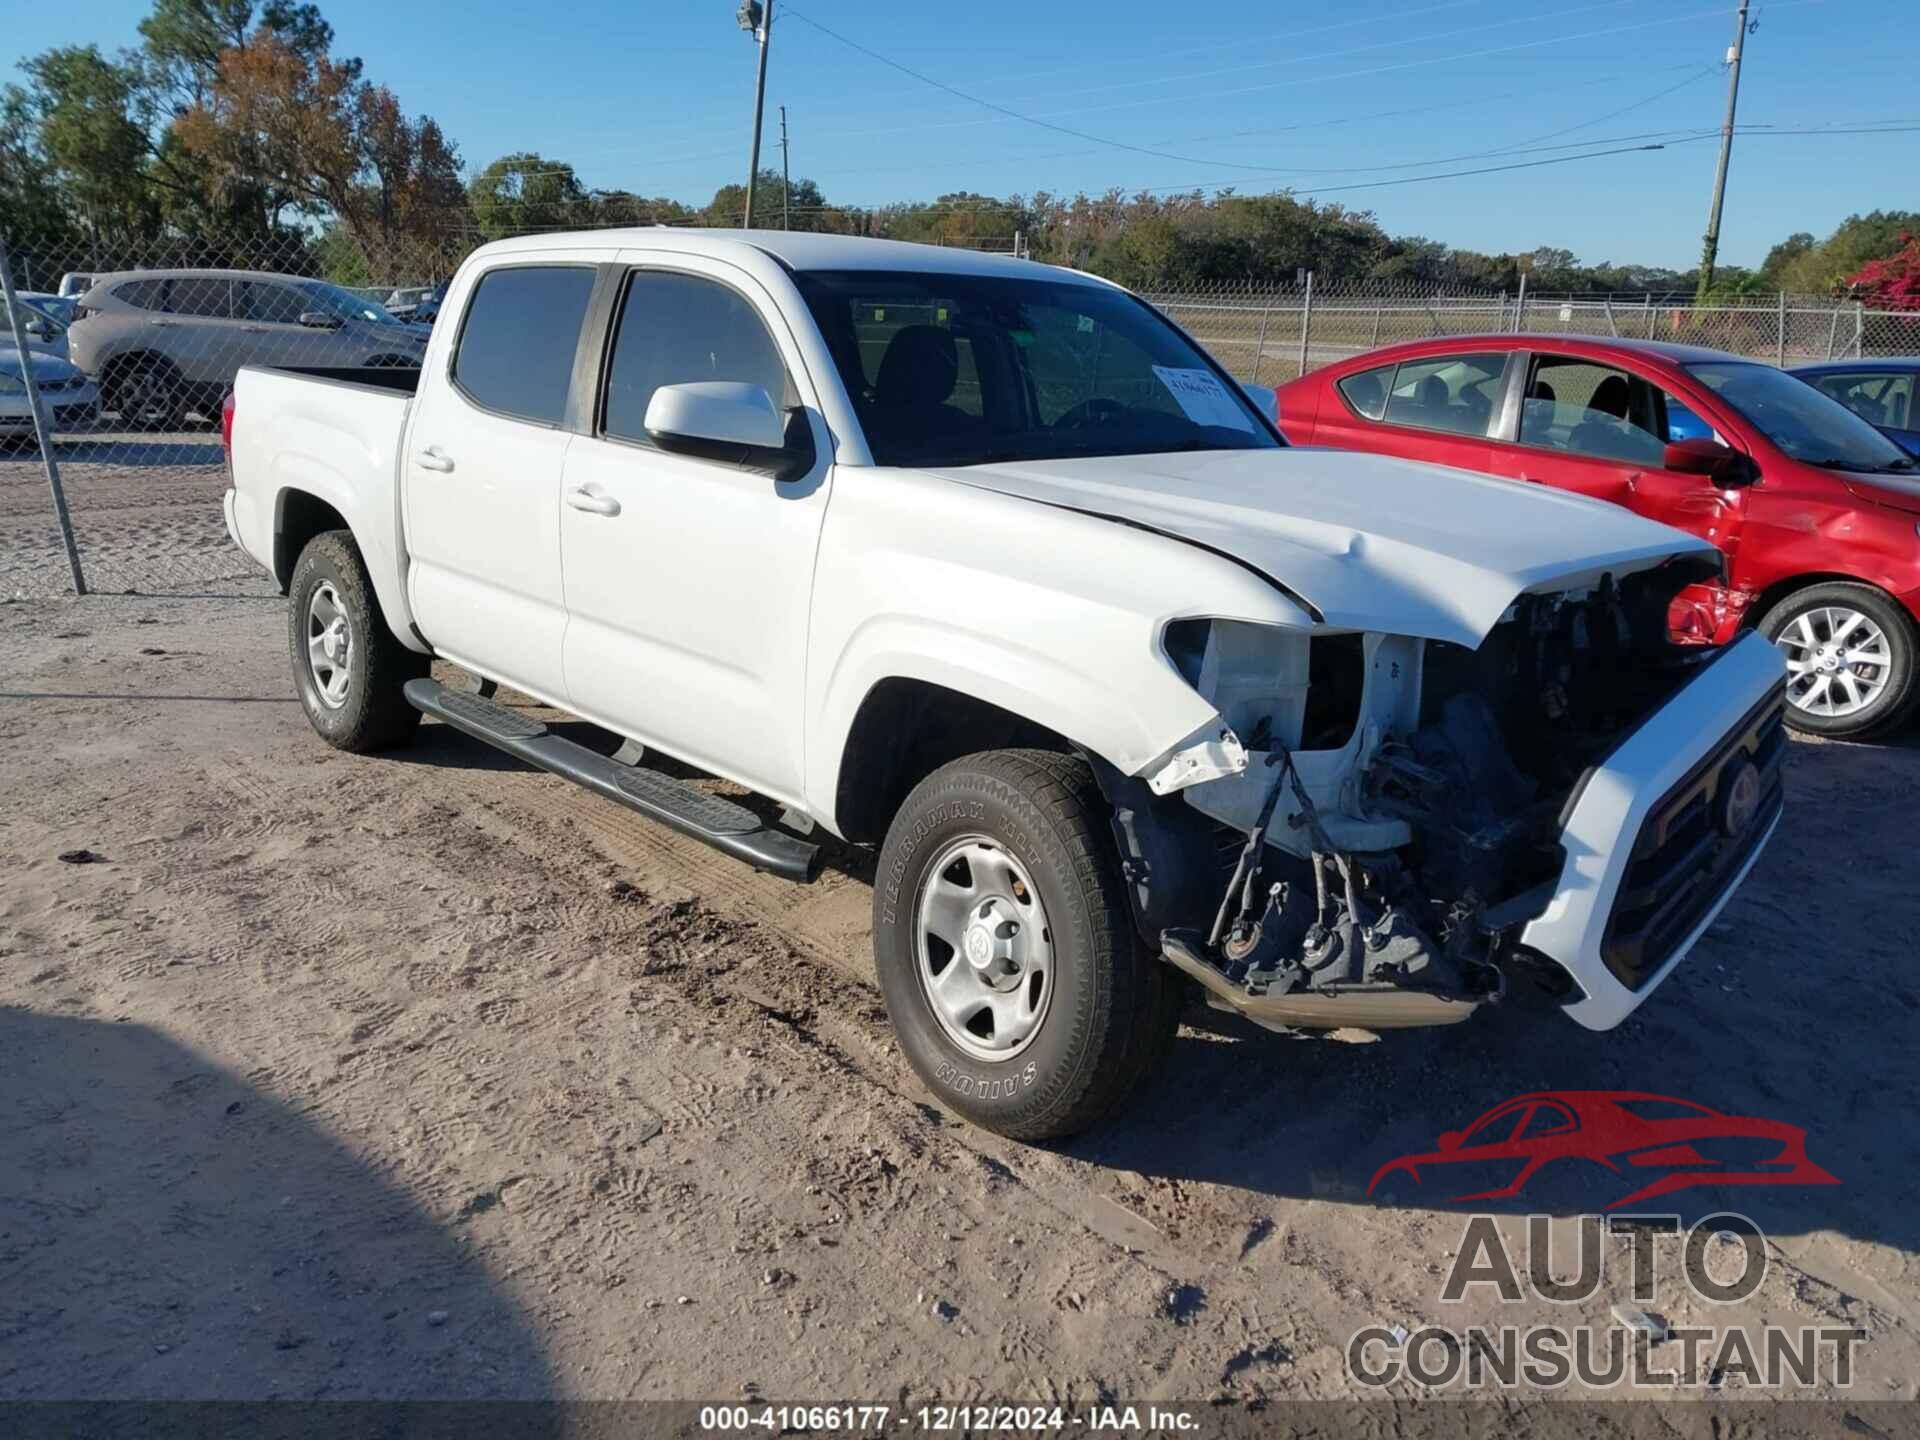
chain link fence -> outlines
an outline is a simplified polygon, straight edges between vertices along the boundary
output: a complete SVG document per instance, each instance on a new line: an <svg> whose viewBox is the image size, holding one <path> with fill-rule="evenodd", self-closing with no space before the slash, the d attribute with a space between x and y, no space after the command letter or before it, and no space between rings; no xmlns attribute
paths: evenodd
<svg viewBox="0 0 1920 1440"><path fill-rule="evenodd" d="M6 262L18 302L0 321L0 598L73 593L78 575L93 592L236 593L269 583L227 538L220 501L227 484L219 426L221 401L240 365L403 366L420 363L445 279L476 241L471 237L410 251L379 284L358 273L328 279L325 249L300 236L248 248L178 239L136 246L42 242L9 235ZM1147 297L1200 340L1240 379L1271 385L1390 342L1435 336L1506 332L1608 335L1693 343L1780 364L1920 351L1920 315L1880 312L1816 297L1778 296L1748 303L1696 307L1664 300L1466 293L1429 286L1316 287L1310 278L1286 290L1226 284ZM43 456L24 372L30 367L51 444ZM62 491L71 518L72 556L55 502ZM15 319L31 365L22 364L14 330Z"/></svg>
<svg viewBox="0 0 1920 1440"><path fill-rule="evenodd" d="M1297 287L1280 290L1229 285L1149 294L1147 298L1206 345L1230 372L1243 381L1278 386L1304 373L1387 344L1430 338L1494 333L1557 334L1681 343L1715 349L1785 367L1828 360L1920 353L1920 313L1869 310L1855 302L1784 294L1734 303L1698 305L1654 297L1600 297L1462 292L1423 285L1367 285L1320 289L1309 280Z"/></svg>

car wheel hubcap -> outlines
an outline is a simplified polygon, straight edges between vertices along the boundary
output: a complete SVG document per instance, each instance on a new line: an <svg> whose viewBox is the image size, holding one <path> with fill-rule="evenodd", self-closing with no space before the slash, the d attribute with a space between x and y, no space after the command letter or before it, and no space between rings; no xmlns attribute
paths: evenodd
<svg viewBox="0 0 1920 1440"><path fill-rule="evenodd" d="M983 1060L1006 1061L1024 1050L1038 1033L1051 999L1052 942L1045 909L1026 869L1001 846L981 835L950 842L928 869L916 901L915 959L920 982L932 1013L950 1040L970 1055Z"/></svg>
<svg viewBox="0 0 1920 1440"><path fill-rule="evenodd" d="M307 609L307 659L314 690L323 705L336 710L346 702L350 680L353 635L346 611L331 583L323 582L312 592Z"/></svg>
<svg viewBox="0 0 1920 1440"><path fill-rule="evenodd" d="M1825 718L1840 718L1857 714L1874 704L1885 690L1891 675L1892 655L1887 635L1869 616L1846 606L1811 608L1788 622L1775 641L1785 655L1789 701L1804 712Z"/></svg>

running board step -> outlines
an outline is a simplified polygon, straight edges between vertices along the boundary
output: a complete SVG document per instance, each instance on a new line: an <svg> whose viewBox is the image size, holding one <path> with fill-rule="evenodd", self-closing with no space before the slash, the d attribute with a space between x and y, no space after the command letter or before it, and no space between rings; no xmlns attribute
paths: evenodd
<svg viewBox="0 0 1920 1440"><path fill-rule="evenodd" d="M407 681L404 698L417 709L527 763L571 781L765 871L796 880L812 880L817 872L819 847L771 827L743 806L642 766L628 766L551 732L546 725L470 692L450 690L428 677Z"/></svg>

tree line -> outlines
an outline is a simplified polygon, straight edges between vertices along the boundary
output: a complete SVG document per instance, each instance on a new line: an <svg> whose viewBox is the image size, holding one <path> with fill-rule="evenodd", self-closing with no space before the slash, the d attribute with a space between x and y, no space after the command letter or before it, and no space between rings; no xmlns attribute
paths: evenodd
<svg viewBox="0 0 1920 1440"><path fill-rule="evenodd" d="M334 31L315 4L278 0L154 0L133 44L110 55L96 45L57 47L22 62L22 80L0 89L0 222L43 271L129 263L273 265L355 284L443 279L476 242L537 231L624 224L739 225L745 208L745 185L722 185L705 204L585 186L567 161L526 150L502 156L467 176L457 145L430 115L410 113L393 90L367 76L361 59L336 54ZM1103 274L1134 288L1161 291L1225 283L1283 287L1310 269L1321 284L1406 283L1480 291L1517 290L1523 275L1534 292L1692 294L1697 272L1627 263L1590 263L1552 246L1488 255L1417 235L1389 235L1372 213L1283 193L942 194L933 200L854 208L830 203L816 182L767 169L754 180L756 224L1010 251ZM1714 295L1725 299L1776 292L1851 294L1871 304L1920 309L1920 212L1879 211L1851 217L1828 236L1790 235L1757 268L1718 267Z"/></svg>

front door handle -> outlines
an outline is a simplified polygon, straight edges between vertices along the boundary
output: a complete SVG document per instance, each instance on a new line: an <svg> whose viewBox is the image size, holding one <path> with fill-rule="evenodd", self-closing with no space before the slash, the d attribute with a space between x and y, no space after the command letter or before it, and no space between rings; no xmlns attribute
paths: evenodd
<svg viewBox="0 0 1920 1440"><path fill-rule="evenodd" d="M148 321L149 326L157 328L173 328L177 322L169 319L153 318Z"/></svg>
<svg viewBox="0 0 1920 1440"><path fill-rule="evenodd" d="M428 447L418 452L416 458L417 464L424 469L440 473L452 473L455 468L454 460L437 447Z"/></svg>
<svg viewBox="0 0 1920 1440"><path fill-rule="evenodd" d="M617 516L622 509L618 500L590 486L580 486L568 490L566 494L567 503L573 508L589 513L607 517Z"/></svg>

